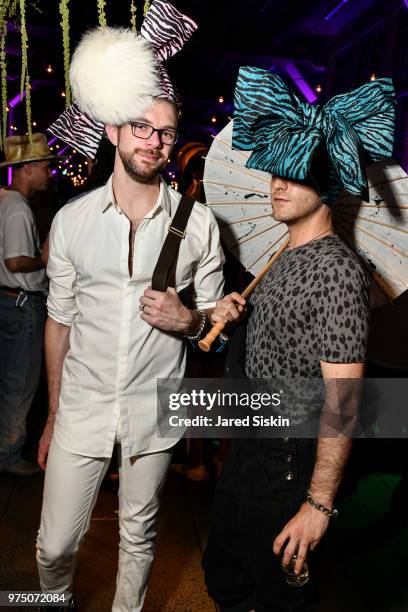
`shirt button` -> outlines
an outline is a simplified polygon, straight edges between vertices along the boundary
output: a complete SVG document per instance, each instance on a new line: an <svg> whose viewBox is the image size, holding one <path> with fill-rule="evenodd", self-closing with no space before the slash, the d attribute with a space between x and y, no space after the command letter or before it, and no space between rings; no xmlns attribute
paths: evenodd
<svg viewBox="0 0 408 612"><path fill-rule="evenodd" d="M292 471L287 471L285 474L284 478L288 481L292 481L294 477L294 475Z"/></svg>
<svg viewBox="0 0 408 612"><path fill-rule="evenodd" d="M284 437L283 439L283 443L284 441L285 443L289 442L290 438L288 437Z"/></svg>
<svg viewBox="0 0 408 612"><path fill-rule="evenodd" d="M286 461L289 463L291 463L293 459L293 455L291 454L289 454L288 456L287 454Z"/></svg>

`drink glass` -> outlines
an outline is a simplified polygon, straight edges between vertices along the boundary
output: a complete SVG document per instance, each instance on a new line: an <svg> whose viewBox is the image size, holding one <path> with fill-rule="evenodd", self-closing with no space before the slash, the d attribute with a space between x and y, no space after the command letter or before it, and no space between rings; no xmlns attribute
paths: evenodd
<svg viewBox="0 0 408 612"><path fill-rule="evenodd" d="M286 583L293 587L300 587L306 584L309 580L309 570L307 560L305 559L300 573L295 575L295 567L297 560L297 556L295 553L290 560L288 565L282 564L282 568L285 576Z"/></svg>

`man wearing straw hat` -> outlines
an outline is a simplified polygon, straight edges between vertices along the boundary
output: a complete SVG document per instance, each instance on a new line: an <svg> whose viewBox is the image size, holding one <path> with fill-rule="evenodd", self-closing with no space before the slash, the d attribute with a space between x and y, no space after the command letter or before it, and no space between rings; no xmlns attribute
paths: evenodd
<svg viewBox="0 0 408 612"><path fill-rule="evenodd" d="M38 232L32 210L29 205L29 199L34 193L47 189L50 176L49 169L50 161L56 157L51 154L45 134L35 133L32 137L16 135L5 138L4 146L5 160L0 163L0 168L13 168L13 178L10 188L0 190L0 424L0 472L23 476L34 474L39 471L39 467L22 458L22 450L26 437L26 418L38 385L42 359L45 316L45 299L48 285L45 272L47 261L47 244L41 250Z"/></svg>
<svg viewBox="0 0 408 612"><path fill-rule="evenodd" d="M177 138L178 101L171 83L159 60L177 53L198 26L168 3L156 0L151 6L139 36L128 30L101 27L86 34L74 54L71 66L71 80L76 101L51 127L51 131L83 153L92 155L105 130L116 150L113 174L106 185L68 203L54 218L50 236L48 319L46 329L46 355L49 386L49 417L39 446L39 464L46 469L41 525L37 542L37 559L42 591L59 593L72 603L73 581L76 554L88 527L99 489L116 443L119 451L119 560L113 611L141 611L155 547L155 523L162 489L175 441L157 436L157 378L183 377L185 365L184 335L199 338L206 322L205 310L213 307L223 288L223 258L216 221L208 208L195 202L182 232L175 224L183 199L160 178L160 171L165 167ZM164 243L177 234L179 250L173 285L162 291L149 288ZM194 284L196 311L183 306L177 293Z"/></svg>
<svg viewBox="0 0 408 612"><path fill-rule="evenodd" d="M232 341L227 369L227 376L279 381L293 388L298 380L324 378L326 393L322 416L353 417L358 401L358 379L363 376L368 330L368 284L362 265L350 248L335 233L331 210L342 190L358 197L368 198L364 164L391 156L395 113L392 83L386 78L367 84L348 94L337 96L322 107L314 107L301 101L276 74L256 68L240 68L235 97L233 148L252 151L246 166L271 173L272 216L288 226L289 246L277 259L251 297L249 322ZM306 555L316 547L337 511L334 507L336 494L351 447L351 437L340 435L334 424L333 429L317 429L318 439L303 438L235 439L216 492L212 522L204 563L209 594L225 612L274 611L309 612L317 608L313 569L307 582ZM238 322L246 302L236 292L219 301L212 317L213 323ZM303 401L297 414L288 415L308 420L312 414L311 402ZM330 410L326 411L329 387L336 390ZM316 424L324 426L319 417Z"/></svg>

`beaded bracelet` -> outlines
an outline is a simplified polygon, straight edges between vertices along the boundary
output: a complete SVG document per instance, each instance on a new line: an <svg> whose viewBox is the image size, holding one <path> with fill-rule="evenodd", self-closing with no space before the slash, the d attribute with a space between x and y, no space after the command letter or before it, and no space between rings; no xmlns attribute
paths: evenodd
<svg viewBox="0 0 408 612"><path fill-rule="evenodd" d="M338 516L338 510L334 508L331 510L322 504L320 503L315 502L312 497L311 492L310 490L307 490L306 497L306 501L314 508L325 514L329 517L333 517L334 518Z"/></svg>

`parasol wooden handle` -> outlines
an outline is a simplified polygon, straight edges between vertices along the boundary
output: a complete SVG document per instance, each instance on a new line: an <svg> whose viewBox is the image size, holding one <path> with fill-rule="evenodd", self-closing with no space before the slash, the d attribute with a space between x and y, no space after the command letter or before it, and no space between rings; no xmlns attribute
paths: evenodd
<svg viewBox="0 0 408 612"><path fill-rule="evenodd" d="M287 247L289 243L289 239L288 238L271 258L265 266L244 290L241 294L241 297L246 298L249 296L269 270L272 265L281 254ZM209 352L210 349L213 343L226 326L226 323L219 322L215 324L205 337L198 342L198 346L205 352Z"/></svg>

